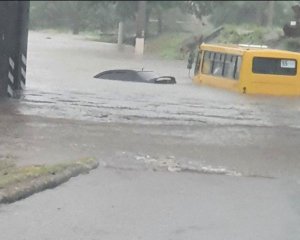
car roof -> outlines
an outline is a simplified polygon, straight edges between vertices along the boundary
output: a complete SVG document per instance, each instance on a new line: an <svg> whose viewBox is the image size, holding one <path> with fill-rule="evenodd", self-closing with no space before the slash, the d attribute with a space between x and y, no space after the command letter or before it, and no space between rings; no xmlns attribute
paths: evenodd
<svg viewBox="0 0 300 240"><path fill-rule="evenodd" d="M152 72L154 71L144 70L139 70L125 69L111 69L113 70L109 70L101 72L101 74L105 73L114 72L124 71L133 72Z"/></svg>
<svg viewBox="0 0 300 240"><path fill-rule="evenodd" d="M108 74L129 73L140 73L144 72L149 73L153 73L153 77L155 74L155 72L153 71L136 70L131 69L114 69L110 70L107 70L99 73L94 76L94 77L98 78L103 76L104 75Z"/></svg>

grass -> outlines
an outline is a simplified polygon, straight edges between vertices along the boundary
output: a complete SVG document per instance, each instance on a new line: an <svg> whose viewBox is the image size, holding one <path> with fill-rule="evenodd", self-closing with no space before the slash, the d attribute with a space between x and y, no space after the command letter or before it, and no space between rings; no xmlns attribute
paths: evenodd
<svg viewBox="0 0 300 240"><path fill-rule="evenodd" d="M8 186L25 181L40 177L47 175L54 175L63 171L71 167L78 165L84 165L89 163L95 159L89 158L84 158L77 161L63 163L59 164L51 165L34 165L30 166L18 167L11 161L5 160L0 160L0 190Z"/></svg>
<svg viewBox="0 0 300 240"><path fill-rule="evenodd" d="M300 38L298 37L296 38L288 38L283 40L281 44L281 47L286 50L298 52L300 51Z"/></svg>
<svg viewBox="0 0 300 240"><path fill-rule="evenodd" d="M280 36L281 28L268 28L252 25L244 25L240 26L234 25L224 25L224 29L219 36L211 42L218 43L230 43L237 44L241 43L248 44L257 44L268 45L272 39L272 41L276 40ZM165 59L176 59L181 60L185 57L181 55L179 50L184 40L198 34L182 33L164 33L158 37L153 39L146 40L145 49L145 54L153 54ZM291 47L297 48L292 44L294 43L290 43ZM208 31L204 34L207 35Z"/></svg>
<svg viewBox="0 0 300 240"><path fill-rule="evenodd" d="M240 43L247 44L267 44L268 42L268 37L272 36L276 38L278 38L280 34L281 30L282 29L276 28L269 28L251 25L243 25L239 26L235 25L225 25L223 30L220 35L216 40L215 38L215 42L222 43L231 43L236 44Z"/></svg>
<svg viewBox="0 0 300 240"><path fill-rule="evenodd" d="M233 25L225 24L224 29L218 37L211 42L217 43L231 43L236 44L240 43L247 44L254 44L271 45L269 46L277 45L277 41L280 37L282 30L281 28L267 28L259 26L243 24L244 25ZM179 50L185 40L199 34L199 33L170 32L166 32L155 38L146 39L145 44L145 54L157 56L164 59L174 60L182 60L186 58ZM106 42L117 43L117 36L101 34L99 31L87 31L80 32L78 36L82 37L87 40L101 42ZM300 46L296 41L285 41L282 47L286 49L298 50ZM66 29L48 29L42 31L50 33L57 33L66 32ZM207 35L209 32L208 30L203 34Z"/></svg>
<svg viewBox="0 0 300 240"><path fill-rule="evenodd" d="M183 33L165 33L156 38L152 39L146 40L145 47L145 53L148 54L152 54L157 55L165 59L176 59L180 60L183 58L180 54L179 50L183 41L188 37L189 37L189 34Z"/></svg>

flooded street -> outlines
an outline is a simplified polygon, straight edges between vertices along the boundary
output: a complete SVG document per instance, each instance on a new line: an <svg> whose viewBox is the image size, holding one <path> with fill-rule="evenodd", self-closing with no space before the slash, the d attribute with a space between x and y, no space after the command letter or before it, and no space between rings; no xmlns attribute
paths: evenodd
<svg viewBox="0 0 300 240"><path fill-rule="evenodd" d="M132 47L127 46L122 53L118 53L115 45L88 41L66 35L55 35L38 33L34 32L30 34L28 54L27 91L19 109L24 114L83 120L89 120L99 122L131 122L165 124L175 123L180 124L211 124L234 125L267 126L286 126L299 128L300 104L300 98L283 98L241 95L203 86L195 86L189 77L185 61L172 61L162 60L152 57L141 58L134 56ZM174 85L159 85L94 79L93 76L102 71L116 68L123 68L152 70L163 75L172 75L176 77L178 84Z"/></svg>
<svg viewBox="0 0 300 240"><path fill-rule="evenodd" d="M73 180L56 189L49 190L9 206L0 207L0 239L111 239L198 239L202 237L213 240L222 239L299 239L300 209L300 148L300 98L288 97L249 96L203 86L194 85L188 75L185 61L160 60L151 55L141 58L134 56L132 47L127 47L121 52L117 52L115 45L89 41L68 35L30 32L29 37L27 79L26 90L22 99L3 100L0 104L0 147L2 158L8 156L20 165L51 163L85 157L95 157L100 163L100 167L91 174ZM93 79L93 76L102 71L116 68L127 68L153 70L163 75L175 75L177 85L161 85ZM38 229L33 224L44 222ZM30 219L26 224L19 220Z"/></svg>
<svg viewBox="0 0 300 240"><path fill-rule="evenodd" d="M29 36L28 71L27 89L22 99L6 101L0 105L4 112L10 112L12 120L2 119L10 130L12 144L16 140L15 136L19 135L18 144L27 146L29 138L33 142L27 147L33 150L18 154L19 148L13 147L13 155L17 155L21 164L28 154L28 161L35 161L37 150L43 157L38 156L39 161L52 161L84 155L91 155L103 160L108 159L110 163L120 158L130 159L139 154L159 157L176 156L180 161L226 168L249 175L298 177L300 169L298 158L300 115L300 98L257 96L242 95L208 87L194 85L188 75L185 61L172 61L162 60L149 56L142 58L134 56L132 47L126 46L122 52L118 52L115 45L84 40L83 37L73 37L69 35L31 32ZM93 79L93 76L99 72L116 68L128 68L153 70L163 75L175 75L178 85L161 85ZM5 145L6 138L2 145L4 150L15 144ZM25 124L11 125L13 121L20 121ZM119 158L117 152L125 152ZM52 160L47 159L50 152ZM61 152L71 152L66 155Z"/></svg>

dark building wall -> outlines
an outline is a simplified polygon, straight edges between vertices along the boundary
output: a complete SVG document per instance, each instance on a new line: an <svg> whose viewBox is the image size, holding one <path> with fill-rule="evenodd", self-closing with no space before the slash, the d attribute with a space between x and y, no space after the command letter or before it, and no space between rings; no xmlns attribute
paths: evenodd
<svg viewBox="0 0 300 240"><path fill-rule="evenodd" d="M19 91L24 89L25 85L26 77L27 44L28 34L29 3L30 1L1 1L0 4L0 95L12 97L17 95Z"/></svg>

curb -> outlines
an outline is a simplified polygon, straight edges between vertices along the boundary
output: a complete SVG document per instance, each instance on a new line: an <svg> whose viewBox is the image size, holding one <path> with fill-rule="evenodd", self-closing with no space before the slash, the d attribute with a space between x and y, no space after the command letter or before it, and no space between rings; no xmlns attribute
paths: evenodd
<svg viewBox="0 0 300 240"><path fill-rule="evenodd" d="M93 159L89 159L88 163L82 163L79 161L69 167L61 172L54 174L43 176L16 184L0 191L0 204L5 204L14 202L28 197L34 194L42 191L48 189L54 188L63 183L67 182L70 178L75 177L81 174L88 173L92 170L98 167L99 163Z"/></svg>

